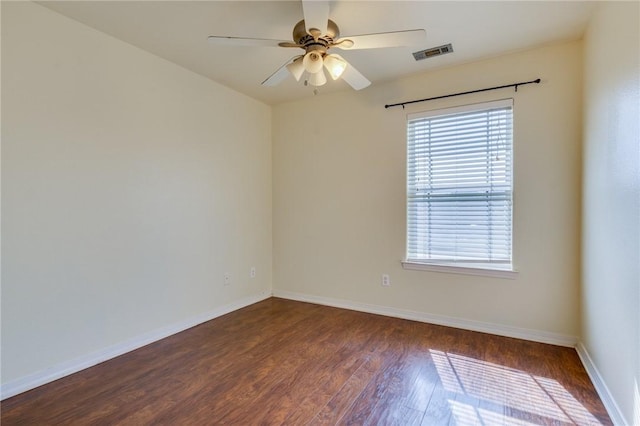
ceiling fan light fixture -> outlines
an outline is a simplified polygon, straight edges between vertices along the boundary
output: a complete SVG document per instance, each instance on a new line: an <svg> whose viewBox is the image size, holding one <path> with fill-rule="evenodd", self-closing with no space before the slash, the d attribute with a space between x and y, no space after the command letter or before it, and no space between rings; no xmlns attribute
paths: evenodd
<svg viewBox="0 0 640 426"><path fill-rule="evenodd" d="M323 65L323 60L322 55L318 52L314 51L310 51L304 55L303 62L304 69L311 74L319 73L322 69Z"/></svg>
<svg viewBox="0 0 640 426"><path fill-rule="evenodd" d="M340 57L339 56L330 54L330 55L325 56L324 61L324 65L328 71L333 80L337 80L343 73L347 66L347 62Z"/></svg>
<svg viewBox="0 0 640 426"><path fill-rule="evenodd" d="M327 80L325 75L321 68L320 67L320 71L312 74L310 74L308 81L310 85L315 86L321 86L325 84L326 84Z"/></svg>
<svg viewBox="0 0 640 426"><path fill-rule="evenodd" d="M330 49L358 50L409 46L423 42L426 34L424 29L405 30L356 35L340 38L340 32L336 23L329 18L331 0L302 0L303 18L294 26L291 41L269 39L228 36L208 36L210 43L226 45L255 46L270 46L286 48L301 48L305 53L290 59L260 84L264 86L274 86L282 82L290 74L298 81L302 80L305 85L320 86L326 84L327 78L324 69L326 68L333 80L341 79L357 91L371 85L370 81L343 58L335 53L329 54Z"/></svg>
<svg viewBox="0 0 640 426"><path fill-rule="evenodd" d="M289 71L297 81L299 81L305 70L305 68L303 64L303 58L304 57L300 56L293 60L295 61L290 63L286 66Z"/></svg>

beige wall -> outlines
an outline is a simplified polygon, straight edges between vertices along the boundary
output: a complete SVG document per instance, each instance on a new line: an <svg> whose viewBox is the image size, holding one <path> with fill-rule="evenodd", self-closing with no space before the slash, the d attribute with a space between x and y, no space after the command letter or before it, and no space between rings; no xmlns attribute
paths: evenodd
<svg viewBox="0 0 640 426"><path fill-rule="evenodd" d="M282 292L379 306L567 337L569 342L579 334L579 244L580 214L582 43L570 42L433 72L368 88L360 92L348 91L275 106L273 112L274 293ZM514 264L519 273L515 280L420 271L403 270L400 262L405 254L405 189L406 115L412 112L497 99L514 97L515 204L514 209ZM517 93L509 89L386 110L385 104L539 78L543 84L521 87ZM392 286L384 289L380 284L382 273L390 274Z"/></svg>
<svg viewBox="0 0 640 426"><path fill-rule="evenodd" d="M640 8L638 2L601 4L594 14L585 37L584 188L583 246L582 335L585 346L628 424L640 424L640 272L640 40L639 25Z"/></svg>
<svg viewBox="0 0 640 426"><path fill-rule="evenodd" d="M608 4L597 10L583 43L571 42L495 58L370 87L363 91L328 94L271 108L142 51L31 3L2 3L2 385L150 332L270 291L363 304L521 330L570 340L579 335L625 417L640 424L640 333L639 238L638 3ZM515 135L514 267L520 272L515 280L406 270L401 267L405 243L405 118L409 112L514 97ZM538 78L543 84L438 101L386 110L383 104ZM580 213L581 133L585 131L583 221ZM582 306L580 300L580 222L583 226ZM383 272L391 275L391 288L379 285ZM232 285L223 287L223 273L231 272ZM249 279L249 267L257 266L257 278ZM586 72L582 122L583 65Z"/></svg>
<svg viewBox="0 0 640 426"><path fill-rule="evenodd" d="M271 114L270 107L32 3L2 3L2 382L10 382L164 327L210 312L221 306L271 292ZM223 273L231 272L231 286L223 286ZM250 266L257 267L257 278L249 279Z"/></svg>

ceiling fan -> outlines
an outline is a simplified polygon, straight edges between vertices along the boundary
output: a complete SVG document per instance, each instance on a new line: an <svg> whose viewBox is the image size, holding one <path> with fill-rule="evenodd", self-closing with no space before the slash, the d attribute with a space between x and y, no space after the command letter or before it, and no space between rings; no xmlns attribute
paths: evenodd
<svg viewBox="0 0 640 426"><path fill-rule="evenodd" d="M420 29L350 36L341 38L337 24L329 19L329 1L321 0L302 0L304 18L295 25L293 31L293 41L225 36L208 36L209 43L239 46L254 46L300 48L304 50L304 54L295 56L290 59L263 82L263 86L274 86L280 83L290 74L298 81L305 75L304 83L315 87L324 85L327 81L324 71L325 67L333 80L341 78L357 91L368 86L372 83L341 56L334 53L329 53L330 49L335 48L346 50L366 49L408 46L419 43L425 39L425 29Z"/></svg>

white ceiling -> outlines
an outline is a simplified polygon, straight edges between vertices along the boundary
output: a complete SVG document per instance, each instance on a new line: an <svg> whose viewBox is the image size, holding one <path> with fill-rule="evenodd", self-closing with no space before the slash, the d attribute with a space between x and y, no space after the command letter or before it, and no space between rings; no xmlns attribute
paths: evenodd
<svg viewBox="0 0 640 426"><path fill-rule="evenodd" d="M303 16L300 1L45 1L42 5L266 103L273 104L313 96L311 89L297 82L291 77L277 87L263 87L260 83L290 58L303 51L295 49L260 47L230 47L207 43L207 35L221 35L290 40L293 27ZM372 85L404 76L564 40L580 39L595 3L578 1L349 1L331 1L330 17L338 24L342 36L425 28L427 36L424 43L410 48L393 48L339 52L371 81ZM453 53L417 62L413 59L412 52L448 43L453 43ZM323 93L339 90L354 90L341 81L330 81L319 89Z"/></svg>

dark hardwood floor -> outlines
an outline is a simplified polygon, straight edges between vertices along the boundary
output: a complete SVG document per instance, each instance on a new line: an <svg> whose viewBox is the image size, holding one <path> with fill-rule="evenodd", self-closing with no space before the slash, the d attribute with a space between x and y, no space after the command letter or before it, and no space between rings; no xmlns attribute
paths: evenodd
<svg viewBox="0 0 640 426"><path fill-rule="evenodd" d="M450 425L568 425L611 425L603 405L573 349L286 300L271 298L188 330L91 368L3 401L1 407L1 425L110 425L114 424L135 425L287 424Z"/></svg>

